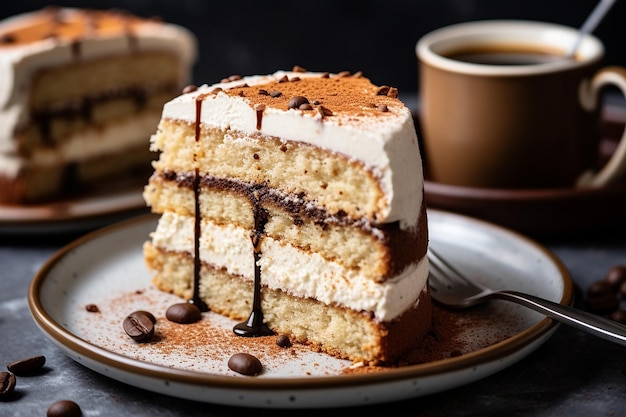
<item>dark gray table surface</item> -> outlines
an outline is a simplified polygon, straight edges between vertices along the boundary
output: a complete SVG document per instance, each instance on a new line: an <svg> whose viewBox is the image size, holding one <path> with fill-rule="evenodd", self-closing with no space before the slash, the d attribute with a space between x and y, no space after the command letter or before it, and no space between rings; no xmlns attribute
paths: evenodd
<svg viewBox="0 0 626 417"><path fill-rule="evenodd" d="M0 369L15 360L42 354L48 359L43 373L28 377L20 377L14 394L9 401L0 401L0 417L45 416L49 406L59 399L72 399L81 406L84 416L180 416L295 415L299 416L369 412L383 414L392 412L395 417L409 416L626 416L626 376L623 370L626 360L626 348L562 325L548 341L521 361L496 374L467 385L436 394L402 401L351 408L302 410L254 409L231 407L184 400L160 395L120 383L92 371L71 360L49 341L35 325L28 308L26 294L32 277L49 257L83 232L68 235L38 236L0 235ZM565 264L578 288L585 289L592 281L602 278L611 266L626 263L626 230L622 227L600 233L543 239L533 238L552 250ZM576 304L581 307L580 296Z"/></svg>

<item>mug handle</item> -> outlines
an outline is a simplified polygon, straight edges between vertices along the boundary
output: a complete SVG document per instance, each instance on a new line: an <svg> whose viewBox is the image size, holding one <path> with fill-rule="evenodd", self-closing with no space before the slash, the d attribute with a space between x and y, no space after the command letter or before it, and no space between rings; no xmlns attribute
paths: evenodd
<svg viewBox="0 0 626 417"><path fill-rule="evenodd" d="M619 88L624 96L626 96L626 68L614 66L609 66L598 71L591 80L581 83L579 90L579 97L582 107L586 110L591 111L595 110L598 105L598 99L600 91L604 86L611 85ZM597 172L589 170L583 173L579 178L577 182L577 187L600 187L605 186L626 172L626 129L625 129L613 154L604 167Z"/></svg>

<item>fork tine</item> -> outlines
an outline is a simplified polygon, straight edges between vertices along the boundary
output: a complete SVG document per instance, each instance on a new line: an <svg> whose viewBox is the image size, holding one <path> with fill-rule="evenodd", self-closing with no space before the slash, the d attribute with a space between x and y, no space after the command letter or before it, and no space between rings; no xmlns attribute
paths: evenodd
<svg viewBox="0 0 626 417"><path fill-rule="evenodd" d="M430 246L428 249L428 256L430 264L433 268L433 273L439 281L447 282L450 285L462 285L467 286L469 283L467 279L454 267L445 260L435 251Z"/></svg>

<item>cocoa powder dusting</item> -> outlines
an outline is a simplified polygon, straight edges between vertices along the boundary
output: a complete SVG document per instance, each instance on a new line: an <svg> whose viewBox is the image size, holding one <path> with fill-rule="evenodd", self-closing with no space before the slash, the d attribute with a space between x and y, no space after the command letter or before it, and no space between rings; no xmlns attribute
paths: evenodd
<svg viewBox="0 0 626 417"><path fill-rule="evenodd" d="M391 366L371 366L333 359L322 353L315 352L315 346L306 346L296 342L289 346L277 344L278 335L246 338L235 335L232 330L233 321L212 312L203 313L202 319L196 323L182 324L171 322L164 316L167 308L182 299L150 287L142 291L133 291L106 299L97 299L100 314L89 313L83 305L79 334L92 344L134 359L172 368L217 374L228 374L227 360L234 354L244 352L255 356L263 363L264 372L283 375L287 368L296 367L293 376L353 374L379 372L403 366L417 365L459 356L485 348L502 341L526 328L528 323L520 323L518 315L493 303L464 311L448 310L433 304L433 326L419 348L410 352L396 364ZM138 343L129 338L123 331L122 322L129 313L138 310L152 313L156 319L154 337L148 342Z"/></svg>

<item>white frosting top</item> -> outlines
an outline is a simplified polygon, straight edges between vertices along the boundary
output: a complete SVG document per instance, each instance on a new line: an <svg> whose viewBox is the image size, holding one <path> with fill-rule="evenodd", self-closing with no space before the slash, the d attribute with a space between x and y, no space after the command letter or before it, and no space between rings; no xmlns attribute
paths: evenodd
<svg viewBox="0 0 626 417"><path fill-rule="evenodd" d="M42 69L68 64L78 59L85 60L102 57L113 54L135 51L168 50L179 54L182 68L181 75L186 78L180 82L186 82L191 66L196 56L196 41L194 36L184 28L154 20L145 19L115 11L100 11L50 7L40 11L22 14L0 22L0 152L10 152L13 148L13 136L15 128L24 125L28 119L28 104L31 82L36 73ZM76 48L81 50L77 57Z"/></svg>
<svg viewBox="0 0 626 417"><path fill-rule="evenodd" d="M279 71L271 75L243 77L237 80L202 86L196 91L182 95L164 105L163 118L181 120L196 123L196 100L202 100L200 123L220 128L236 130L251 134L261 134L314 145L360 160L377 176L387 197L387 205L377 217L385 222L400 221L402 229L417 226L423 195L423 177L421 157L411 111L399 100L395 89L375 86L368 79L358 75L333 74L292 71ZM289 101L296 96L307 97L311 106L311 110L290 108ZM259 124L259 112L262 118Z"/></svg>

